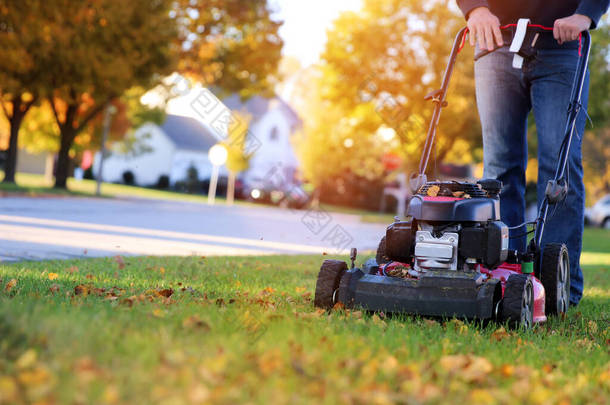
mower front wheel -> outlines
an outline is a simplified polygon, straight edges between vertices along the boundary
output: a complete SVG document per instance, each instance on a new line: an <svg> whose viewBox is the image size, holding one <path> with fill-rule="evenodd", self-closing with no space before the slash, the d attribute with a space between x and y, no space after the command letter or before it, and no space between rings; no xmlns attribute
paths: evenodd
<svg viewBox="0 0 610 405"><path fill-rule="evenodd" d="M533 325L534 294L532 282L528 276L524 274L513 274L507 279L502 304L502 315L501 319L508 322L512 327L521 327L525 329L530 329Z"/></svg>
<svg viewBox="0 0 610 405"><path fill-rule="evenodd" d="M554 315L563 314L567 312L569 305L570 281L570 268L568 251L566 245L560 244L548 243L543 250L541 268L541 281L544 287L546 296L545 307L547 315Z"/></svg>
<svg viewBox="0 0 610 405"><path fill-rule="evenodd" d="M347 270L347 265L345 262L337 260L325 260L320 269L317 280L314 301L314 306L325 309L331 309L335 304L341 279Z"/></svg>

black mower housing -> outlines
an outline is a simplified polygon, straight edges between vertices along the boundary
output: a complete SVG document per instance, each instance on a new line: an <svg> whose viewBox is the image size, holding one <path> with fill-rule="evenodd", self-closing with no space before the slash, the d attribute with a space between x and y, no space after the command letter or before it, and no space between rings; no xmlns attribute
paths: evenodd
<svg viewBox="0 0 610 405"><path fill-rule="evenodd" d="M358 307L372 311L400 312L430 316L457 316L472 319L489 319L494 317L495 304L501 299L502 295L500 280L495 279L489 280L482 284L476 284L476 272L460 272L450 271L428 272L418 280L412 280L388 277L377 275L378 267L374 259L366 262L362 269L356 268L347 271L341 280L338 299L348 308Z"/></svg>

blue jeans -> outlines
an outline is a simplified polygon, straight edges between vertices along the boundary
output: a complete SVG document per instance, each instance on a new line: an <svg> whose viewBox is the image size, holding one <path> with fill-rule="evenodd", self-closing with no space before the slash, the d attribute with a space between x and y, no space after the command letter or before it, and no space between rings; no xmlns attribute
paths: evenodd
<svg viewBox="0 0 610 405"><path fill-rule="evenodd" d="M484 151L484 178L498 178L505 184L500 196L502 220L510 227L524 223L527 156L527 123L529 112L533 109L537 132L538 148L538 182L537 187L538 207L543 200L548 180L553 178L557 165L560 146L563 140L572 85L579 56L577 50L567 49L540 50L535 59L525 63L522 70L512 68L513 56L506 47L481 58L475 64L475 72L477 103L482 126ZM569 157L568 170L569 191L565 200L550 208L542 240L542 248L547 243L566 243L570 259L571 303L576 304L581 300L583 288L583 277L580 262L584 217L584 189L581 145L586 121L585 113L588 97L588 73L582 95L583 109L579 115ZM510 249L526 250L525 227L511 231Z"/></svg>

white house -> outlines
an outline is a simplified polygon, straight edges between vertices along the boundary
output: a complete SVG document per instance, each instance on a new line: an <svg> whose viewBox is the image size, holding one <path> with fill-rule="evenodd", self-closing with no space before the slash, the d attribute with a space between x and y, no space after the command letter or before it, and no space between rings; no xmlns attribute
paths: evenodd
<svg viewBox="0 0 610 405"><path fill-rule="evenodd" d="M116 144L111 153L104 161L103 180L109 182L123 182L123 174L128 171L133 172L135 184L143 186L156 185L161 176L168 176L171 185L186 178L189 167L193 166L197 169L200 180L210 179L212 167L207 155L209 149L222 138L205 123L194 118L178 115L167 115L165 122L161 126L149 123L142 126L135 131L130 148L123 143ZM243 103L237 95L225 98L223 102L230 110L248 113L251 118L248 135L253 138L246 144L253 145L249 169L239 176L245 185L253 184L257 185L266 180L270 172L279 168L285 179L292 181L298 165L291 142L291 135L301 125L301 121L289 105L279 98L267 99L256 95ZM94 174L98 171L99 153L93 166ZM227 176L226 168L221 167L220 176Z"/></svg>
<svg viewBox="0 0 610 405"><path fill-rule="evenodd" d="M239 177L246 184L258 184L268 180L268 175L278 169L282 170L284 179L292 181L295 173L298 168L298 164L291 141L291 137L302 124L300 119L291 107L279 97L268 99L256 95L243 103L236 94L223 100L224 104L233 111L246 112L251 118L249 130L249 136L257 138L249 145L255 145L256 151L250 159L249 169Z"/></svg>
<svg viewBox="0 0 610 405"><path fill-rule="evenodd" d="M208 151L218 140L209 129L195 119L187 117L174 115L167 115L164 122L161 126L151 123L144 124L136 130L131 141L132 145L128 148L122 143L115 144L109 156L105 158L102 176L105 182L123 182L123 174L128 171L133 172L135 184L143 186L149 186L157 184L161 176L167 176L172 184L186 179L188 170L191 166L196 168L200 179L208 179L211 175L212 166L208 158ZM99 157L99 152L93 166L94 173L98 173ZM220 175L226 175L226 170L221 168Z"/></svg>

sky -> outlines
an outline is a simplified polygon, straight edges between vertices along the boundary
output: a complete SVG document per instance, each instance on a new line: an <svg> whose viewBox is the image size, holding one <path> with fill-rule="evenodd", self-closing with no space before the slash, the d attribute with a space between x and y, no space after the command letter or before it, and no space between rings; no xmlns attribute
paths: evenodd
<svg viewBox="0 0 610 405"><path fill-rule="evenodd" d="M319 55L323 50L326 43L326 30L331 27L333 21L339 16L342 11L351 10L359 10L362 5L362 0L270 0L270 4L278 11L277 15L278 19L283 20L285 24L281 27L280 34L285 42L283 53L287 56L295 56L304 67L312 64L318 61Z"/></svg>

